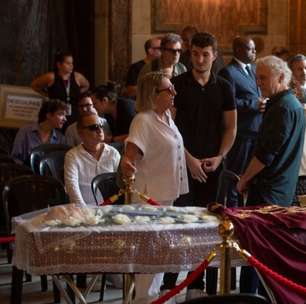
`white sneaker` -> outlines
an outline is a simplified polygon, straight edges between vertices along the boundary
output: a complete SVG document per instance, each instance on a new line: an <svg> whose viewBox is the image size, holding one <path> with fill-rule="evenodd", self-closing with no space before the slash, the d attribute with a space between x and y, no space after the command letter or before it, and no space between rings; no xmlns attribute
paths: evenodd
<svg viewBox="0 0 306 304"><path fill-rule="evenodd" d="M168 304L176 304L175 296L174 296L165 302L163 303ZM162 290L160 293L160 297L164 295L170 291L170 289L164 289L166 290Z"/></svg>
<svg viewBox="0 0 306 304"><path fill-rule="evenodd" d="M206 296L206 294L203 290L199 289L188 289L186 295L186 301L193 299L198 298L205 296Z"/></svg>

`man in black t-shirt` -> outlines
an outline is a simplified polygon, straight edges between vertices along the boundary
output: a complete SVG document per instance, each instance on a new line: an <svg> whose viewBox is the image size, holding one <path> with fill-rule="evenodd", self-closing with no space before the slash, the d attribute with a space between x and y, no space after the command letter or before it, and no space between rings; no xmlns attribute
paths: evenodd
<svg viewBox="0 0 306 304"><path fill-rule="evenodd" d="M174 204L178 206L198 206L205 207L209 203L215 201L218 183L218 179L223 160L229 151L235 139L237 114L232 87L226 80L211 73L212 65L217 55L217 41L213 35L206 33L198 33L193 36L191 43L191 50L192 70L175 77L173 83L177 92L174 102L176 113L175 121L182 135L184 141L189 178L189 194L181 196ZM201 276L188 286L187 299L200 296L204 289L203 276ZM217 270L208 269L206 280L206 290L208 294L215 294L217 285ZM176 279L174 274L165 274L163 289L172 289Z"/></svg>
<svg viewBox="0 0 306 304"><path fill-rule="evenodd" d="M217 183L222 162L232 146L236 132L236 109L235 102L231 85L225 80L211 73L211 67L217 55L217 43L215 38L211 35L207 33L198 33L193 36L191 44L191 57L193 65L193 69L174 78L173 81L177 94L175 98L174 103L176 110L176 116L175 121L183 137L187 155L187 164L190 176L189 180L190 192L187 199L188 204L205 207L209 203L216 200Z"/></svg>

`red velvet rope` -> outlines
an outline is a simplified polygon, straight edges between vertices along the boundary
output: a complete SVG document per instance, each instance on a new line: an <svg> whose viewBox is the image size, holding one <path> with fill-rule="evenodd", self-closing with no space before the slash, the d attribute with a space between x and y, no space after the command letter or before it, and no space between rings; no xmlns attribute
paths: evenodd
<svg viewBox="0 0 306 304"><path fill-rule="evenodd" d="M16 241L15 240L15 236L10 236L6 237L0 237L0 244L4 244L12 242Z"/></svg>
<svg viewBox="0 0 306 304"><path fill-rule="evenodd" d="M191 284L208 266L210 262L206 259L192 272L192 273L188 275L186 279L168 292L159 298L150 303L153 304L161 304L165 302L177 294L187 286Z"/></svg>
<svg viewBox="0 0 306 304"><path fill-rule="evenodd" d="M148 198L146 201L148 204L156 206L160 206L160 204L151 198Z"/></svg>
<svg viewBox="0 0 306 304"><path fill-rule="evenodd" d="M106 199L98 205L102 206L105 205L110 205L117 201L119 199L120 195L115 195ZM142 197L145 201L146 202L151 205L156 206L160 206L160 204L151 198L146 197Z"/></svg>
<svg viewBox="0 0 306 304"><path fill-rule="evenodd" d="M250 256L248 259L249 264L255 267L260 271L271 277L289 288L294 290L306 296L306 287L305 287L294 282L286 278L272 270L263 264L254 257Z"/></svg>
<svg viewBox="0 0 306 304"><path fill-rule="evenodd" d="M108 197L108 199L106 199L102 202L99 204L99 206L110 205L114 203L115 202L111 201Z"/></svg>

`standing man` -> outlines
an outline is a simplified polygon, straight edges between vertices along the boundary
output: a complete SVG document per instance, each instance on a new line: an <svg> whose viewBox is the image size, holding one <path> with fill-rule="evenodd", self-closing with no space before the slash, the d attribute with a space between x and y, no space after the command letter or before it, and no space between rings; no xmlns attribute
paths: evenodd
<svg viewBox="0 0 306 304"><path fill-rule="evenodd" d="M176 116L175 121L183 137L186 154L186 160L189 173L189 187L190 193L180 198L175 204L178 206L186 206L191 205L205 207L207 204L216 200L216 195L219 175L222 165L222 161L229 151L234 141L236 132L236 110L234 98L231 86L226 80L211 73L212 65L217 55L217 42L214 36L208 33L198 33L193 36L191 43L191 57L193 69L173 79L173 83L177 92L174 102L176 109ZM197 280L190 285L187 296L189 298L203 294L204 282L201 276ZM216 271L208 271L206 289L208 294L212 294L216 293ZM165 276L164 285L163 289L170 289L174 286L172 277L172 286L167 281L171 274Z"/></svg>
<svg viewBox="0 0 306 304"><path fill-rule="evenodd" d="M188 25L182 29L181 35L183 42L183 46L182 44L183 51L180 57L180 62L184 64L186 66L187 70L191 70L192 68L191 55L191 42L193 35L197 33L198 29L194 26L192 26ZM212 72L216 74L224 67L224 61L221 53L218 50L217 55L217 56L213 63L211 71Z"/></svg>
<svg viewBox="0 0 306 304"><path fill-rule="evenodd" d="M138 76L140 72L144 65L150 62L155 59L159 58L161 55L160 47L161 41L160 37L153 37L145 42L144 47L146 55L145 58L134 63L130 66L127 74L126 85L126 87L124 95L131 98L136 99L137 86L137 82Z"/></svg>
<svg viewBox="0 0 306 304"><path fill-rule="evenodd" d="M186 71L186 67L181 63L179 62L180 56L182 52L182 40L180 36L173 33L169 33L162 37L161 44L161 57L150 62L145 65L141 70L138 79L144 75L149 72L154 71L160 71L166 74L169 79L179 75Z"/></svg>
<svg viewBox="0 0 306 304"><path fill-rule="evenodd" d="M306 104L306 57L302 54L298 54L294 56L289 60L289 67L291 68L292 72L292 79L291 86L300 102L304 104Z"/></svg>
<svg viewBox="0 0 306 304"><path fill-rule="evenodd" d="M220 165L232 146L236 132L236 109L232 91L230 84L221 78L211 73L211 67L217 55L217 41L213 35L206 33L198 33L193 36L191 44L191 56L193 69L175 78L173 81L177 94L175 98L174 104L177 111L175 121L183 137L187 155L187 163L191 179L189 180L191 201L199 206L203 206L215 200L218 181L219 172L221 168Z"/></svg>
<svg viewBox="0 0 306 304"><path fill-rule="evenodd" d="M261 112L263 112L265 103L264 98L260 97L260 93L256 83L255 68L256 51L254 41L248 37L236 37L233 42L233 53L234 57L230 63L218 73L231 83L233 88L237 109L237 134L235 142L226 159L226 167L238 175L242 174L248 165L251 158L260 124L262 120L262 116ZM228 198L228 207L233 207L242 206L243 202L241 198L238 203L238 195L235 189L231 189Z"/></svg>
<svg viewBox="0 0 306 304"><path fill-rule="evenodd" d="M182 47L183 51L180 57L180 62L184 64L188 71L192 69L191 56L191 42L193 35L197 33L198 31L196 27L194 26L187 26L185 27L184 27L181 33L181 35L183 42Z"/></svg>
<svg viewBox="0 0 306 304"><path fill-rule="evenodd" d="M267 56L257 61L257 82L264 97L269 98L265 115L258 136L254 154L252 160L238 183L237 188L240 193L244 193L248 190L248 204L253 205L264 203L276 204L284 206L290 206L293 200L299 169L303 147L305 122L304 111L299 101L289 89L289 84L291 77L291 72L287 64L281 59L274 56Z"/></svg>
<svg viewBox="0 0 306 304"><path fill-rule="evenodd" d="M275 204L283 206L290 206L293 202L301 159L303 147L305 127L304 109L298 100L289 89L289 84L291 77L291 72L286 62L281 59L274 56L268 56L258 60L256 74L258 86L261 90L263 96L269 98L261 127L259 131L255 148L254 154L246 170L237 185L238 192L242 194L248 192L248 196L247 205L266 204ZM256 292L257 277L248 266L241 269L240 288L240 292Z"/></svg>

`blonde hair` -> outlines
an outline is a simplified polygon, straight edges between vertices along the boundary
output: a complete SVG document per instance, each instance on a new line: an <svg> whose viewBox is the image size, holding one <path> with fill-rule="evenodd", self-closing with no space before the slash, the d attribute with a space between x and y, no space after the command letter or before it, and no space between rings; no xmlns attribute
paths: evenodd
<svg viewBox="0 0 306 304"><path fill-rule="evenodd" d="M154 100L158 94L158 89L160 85L163 78L166 78L166 75L164 73L157 71L153 72L150 72L144 75L139 81L137 85L137 87L136 108L137 112L141 112L145 111L152 110L155 108Z"/></svg>

